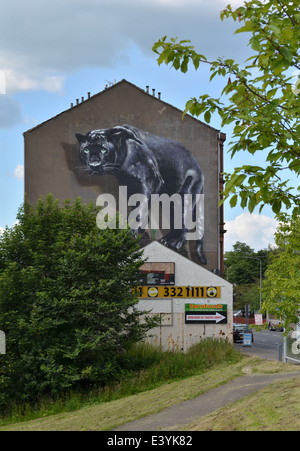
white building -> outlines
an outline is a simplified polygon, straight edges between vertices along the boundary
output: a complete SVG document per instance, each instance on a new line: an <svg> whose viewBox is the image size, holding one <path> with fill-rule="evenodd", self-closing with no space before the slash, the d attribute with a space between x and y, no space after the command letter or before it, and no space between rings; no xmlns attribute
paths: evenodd
<svg viewBox="0 0 300 451"><path fill-rule="evenodd" d="M152 274L149 278L150 283L143 287L138 307L142 310L150 311L161 316L161 325L149 332L148 341L156 345L161 346L163 350L181 350L186 352L190 346L210 337L232 341L233 311L233 287L229 282L178 253L164 246L156 241L154 241L144 248L144 255L147 259L147 264L152 266ZM155 268L162 268L164 264L173 264L174 272L171 284L165 281L161 282L153 277L153 273L157 272Z"/></svg>

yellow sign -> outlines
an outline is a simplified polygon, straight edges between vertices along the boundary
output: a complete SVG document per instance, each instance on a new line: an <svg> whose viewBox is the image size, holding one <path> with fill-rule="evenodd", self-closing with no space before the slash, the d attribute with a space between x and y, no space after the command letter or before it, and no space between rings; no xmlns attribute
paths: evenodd
<svg viewBox="0 0 300 451"><path fill-rule="evenodd" d="M215 287L211 286L209 287L197 286L142 286L137 288L137 293L140 298L220 298L221 294L221 287Z"/></svg>

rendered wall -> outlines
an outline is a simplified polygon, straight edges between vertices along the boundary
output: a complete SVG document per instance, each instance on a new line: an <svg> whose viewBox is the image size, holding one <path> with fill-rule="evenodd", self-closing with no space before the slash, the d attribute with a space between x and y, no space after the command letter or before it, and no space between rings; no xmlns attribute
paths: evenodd
<svg viewBox="0 0 300 451"><path fill-rule="evenodd" d="M134 192L143 193L148 190L158 194L165 193L170 196L175 193L184 193L203 194L204 206L200 222L204 228L203 243L203 251L206 261L200 259L196 241L190 239L185 246L181 246L178 241L169 239L168 245L210 270L220 269L221 254L220 247L220 211L218 207L220 156L220 135L218 131L189 116L182 120L182 112L126 81L123 81L24 133L25 149L25 191L29 202L34 205L41 196L50 193L62 202L66 199L74 199L79 196L85 202L96 202L98 196L108 193L116 197L118 209L119 185L128 187L128 195ZM132 157L118 179L110 163L110 173L106 172L101 173L99 159L102 158L100 142L106 142L106 153L112 152L110 147L118 139L122 139L126 132L126 149L135 152L137 160ZM168 234L168 230L154 229L149 225L148 232L143 235L142 245L146 245L152 239L159 240ZM113 136L106 134L102 131L114 128L128 123L136 131L124 129L121 136L116 128ZM118 146L118 151L124 151L124 139ZM89 134L89 142L86 134L99 129L98 134ZM174 144L166 143L165 138L171 139ZM180 173L186 178L180 181ZM135 136L128 136L131 131ZM150 141L148 133L152 134Z"/></svg>

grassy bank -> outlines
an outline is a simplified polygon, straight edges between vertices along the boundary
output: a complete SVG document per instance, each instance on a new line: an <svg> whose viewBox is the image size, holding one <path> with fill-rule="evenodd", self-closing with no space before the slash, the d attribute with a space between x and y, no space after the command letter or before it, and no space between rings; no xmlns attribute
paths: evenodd
<svg viewBox="0 0 300 451"><path fill-rule="evenodd" d="M217 410L212 414L205 416L184 427L184 431L288 431L300 431L300 378L298 377L287 381L283 381L275 383L233 404Z"/></svg>
<svg viewBox="0 0 300 451"><path fill-rule="evenodd" d="M181 380L163 384L159 387L133 395L109 402L102 403L91 407L87 407L73 412L64 413L21 423L8 425L0 427L0 431L101 431L112 430L118 426L142 417L156 413L181 402L195 397L210 389L225 383L241 374L241 362L229 365L225 364L219 366L204 373Z"/></svg>
<svg viewBox="0 0 300 451"><path fill-rule="evenodd" d="M0 427L0 431L100 431L111 430L120 425L151 414L156 413L181 402L195 397L211 389L226 383L235 378L251 371L258 374L286 373L290 372L293 379L293 372L299 369L293 366L277 362L265 362L253 357L241 357L238 362L223 363L196 375L180 380L163 384L156 388L109 402L105 402L72 412L67 412L27 422ZM214 424L214 429L227 430L238 430L244 426L250 428L250 422L256 420L252 430L261 430L261 424L267 423L270 410L265 411L263 398L260 402L261 391L252 397L248 397L244 402L236 403L217 412L219 422L214 423L216 417L212 416L206 417L207 422L203 423L203 418L197 423L187 426L185 430L210 430ZM293 399L299 405L299 392L294 392L295 385L289 381L275 385L281 396L278 401L283 406L285 399ZM280 424L281 409L277 413L276 425ZM299 415L293 418L294 424L299 424ZM275 403L271 408L271 412L279 405ZM288 411L290 405L286 405L284 412ZM296 410L292 410L290 415L295 415ZM287 420L288 416L283 423L288 427ZM272 395L272 388L267 389ZM272 399L274 400L277 393L276 391ZM281 385L284 390L280 392ZM250 401L250 411L248 405ZM232 411L234 416L232 421ZM232 422L235 421L235 427Z"/></svg>
<svg viewBox="0 0 300 451"><path fill-rule="evenodd" d="M146 392L152 391L166 384L170 384L196 375L201 375L212 369L240 363L242 356L234 350L233 346L226 342L217 340L206 340L191 348L187 354L179 352L165 352L147 345L136 346L130 352L123 356L120 362L123 369L117 380L105 387L90 387L83 391L75 393L66 393L64 397L55 400L46 398L42 399L35 405L11 406L7 414L0 419L0 426L22 422L26 422L40 418L45 418L60 414L85 410L92 406L106 409L110 402L123 399ZM157 408L164 408L165 403L172 402L164 398L163 405L157 400ZM111 428L106 424L100 427ZM216 383L223 383L219 379ZM225 371L225 382L227 376ZM181 399L180 395L176 400Z"/></svg>

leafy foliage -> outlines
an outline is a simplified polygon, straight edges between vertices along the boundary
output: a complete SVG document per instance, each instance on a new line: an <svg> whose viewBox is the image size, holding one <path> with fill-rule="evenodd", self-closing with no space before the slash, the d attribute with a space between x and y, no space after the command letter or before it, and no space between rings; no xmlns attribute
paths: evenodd
<svg viewBox="0 0 300 451"><path fill-rule="evenodd" d="M278 250L272 257L271 262L266 272L266 278L263 288L264 301L263 306L264 310L281 318L285 328L288 332L290 324L299 322L300 312L300 218L299 216L294 220L290 222L285 219L287 218L282 218L282 222L276 234L276 242L278 246Z"/></svg>
<svg viewBox="0 0 300 451"><path fill-rule="evenodd" d="M245 243L237 242L233 245L233 250L225 253L225 264L229 281L237 285L253 283L259 276L259 271L257 271L258 266L254 259L255 257L255 253L253 249Z"/></svg>
<svg viewBox="0 0 300 451"><path fill-rule="evenodd" d="M183 40L177 43L177 38L173 38L168 41L166 36L155 43L153 49L158 55L158 64L171 64L177 70L186 73L190 62L197 70L202 63L210 65L211 81L216 75L227 79L219 99L206 94L190 99L186 104L184 114L189 113L198 116L203 114L206 122L210 122L212 114L218 113L222 121L222 125L233 124L233 139L230 150L232 157L238 152L248 152L253 155L259 153L265 155L266 166L245 165L236 168L233 174L227 174L224 194L222 202L229 197L231 206L235 206L240 198L240 205L251 212L259 205L261 209L266 205L270 205L276 215L284 209L291 209L295 218L300 212L300 204L299 195L289 183L287 175L292 174L297 178L300 174L300 77L294 87L292 80L293 71L300 71L299 43L300 39L300 9L298 0L251 0L235 10L229 5L221 14L221 19L231 18L244 24L235 33L250 33L249 45L254 53L242 67L232 59L220 59L211 62L204 56L196 52L190 41ZM226 99L225 103L221 101L222 97Z"/></svg>
<svg viewBox="0 0 300 451"><path fill-rule="evenodd" d="M260 306L260 277L261 275L263 280L272 251L270 249L266 249L256 252L249 246L245 243L237 242L233 246L233 250L225 253L225 273L228 281L234 284L234 307L237 309L244 309L245 304L249 304L253 311L259 310Z"/></svg>
<svg viewBox="0 0 300 451"><path fill-rule="evenodd" d="M1 356L0 377L0 408L4 409L6 404L13 400L18 403L34 401L43 395L55 396L67 389L88 386L95 383L101 385L119 375L120 369L117 364L117 357L134 343L139 341L154 324L146 317L140 322L140 313L135 307L137 300L131 289L138 284L138 269L143 262L142 255L138 243L129 230L99 230L96 225L96 208L92 205L82 205L78 198L73 205L68 201L62 209L50 194L46 200L40 200L35 209L25 203L18 216L19 224L11 229L7 229L0 240L0 329L6 332L7 354Z"/></svg>

